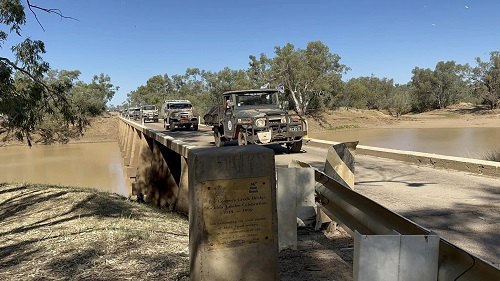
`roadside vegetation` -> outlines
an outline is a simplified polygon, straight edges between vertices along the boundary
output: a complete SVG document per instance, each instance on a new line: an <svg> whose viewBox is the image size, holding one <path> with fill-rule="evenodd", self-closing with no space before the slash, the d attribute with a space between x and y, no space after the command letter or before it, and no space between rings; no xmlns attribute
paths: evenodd
<svg viewBox="0 0 500 281"><path fill-rule="evenodd" d="M29 184L12 184L0 183L0 269L0 280L155 280L189 280L188 220L185 216L130 201L126 198L113 194L80 188Z"/></svg>

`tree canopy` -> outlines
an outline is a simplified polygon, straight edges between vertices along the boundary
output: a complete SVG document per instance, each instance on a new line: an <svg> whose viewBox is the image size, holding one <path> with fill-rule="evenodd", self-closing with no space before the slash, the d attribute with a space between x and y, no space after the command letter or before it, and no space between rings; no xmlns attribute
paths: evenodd
<svg viewBox="0 0 500 281"><path fill-rule="evenodd" d="M0 56L0 134L5 130L9 133L13 133L19 140L26 140L31 146L33 133L39 135L42 142L60 141L65 142L69 138L83 133L84 129L89 123L87 117L102 113L105 109L106 104L113 96L117 88L111 84L109 76L102 74L94 77L91 83L87 84L78 80L80 71L52 71L48 62L44 61L42 56L45 52L44 42L27 37L19 43L11 47L12 54L15 59L11 60L7 57ZM19 0L0 0L0 24L8 29L8 32L0 30L0 48L4 48L10 35L23 37L22 27L26 22L25 9L29 9L37 21L35 10L56 14L63 18L67 18L58 9L47 9L33 5L28 0L25 5Z"/></svg>
<svg viewBox="0 0 500 281"><path fill-rule="evenodd" d="M483 62L480 58L476 58L477 66L473 70L474 89L475 93L482 97L487 105L492 109L500 108L500 51L495 51L490 53L490 62Z"/></svg>

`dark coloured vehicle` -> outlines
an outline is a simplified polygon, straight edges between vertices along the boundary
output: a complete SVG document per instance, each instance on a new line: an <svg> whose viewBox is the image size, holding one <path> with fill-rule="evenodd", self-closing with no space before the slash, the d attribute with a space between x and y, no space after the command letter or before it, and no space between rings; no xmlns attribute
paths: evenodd
<svg viewBox="0 0 500 281"><path fill-rule="evenodd" d="M296 114L291 114L285 110L280 102L280 94L278 90L270 89L258 89L254 90L231 91L223 93L222 104L217 105L212 107L204 117L205 124L213 126L215 145L219 147L224 145L224 141L237 140L239 145L254 144L285 144L290 152L298 152L301 150L303 137L307 135L307 124L305 119Z"/></svg>
<svg viewBox="0 0 500 281"><path fill-rule="evenodd" d="M128 108L128 118L131 119L135 120L139 120L141 115L141 109L138 107Z"/></svg>

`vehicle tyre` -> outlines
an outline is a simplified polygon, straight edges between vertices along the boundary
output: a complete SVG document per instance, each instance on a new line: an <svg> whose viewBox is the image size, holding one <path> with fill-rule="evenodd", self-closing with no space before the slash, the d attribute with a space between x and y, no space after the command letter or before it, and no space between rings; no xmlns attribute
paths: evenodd
<svg viewBox="0 0 500 281"><path fill-rule="evenodd" d="M198 125L193 125L193 130L196 131L198 130Z"/></svg>
<svg viewBox="0 0 500 281"><path fill-rule="evenodd" d="M216 147L222 147L224 146L224 142L221 137L220 133L217 128L214 131L214 142Z"/></svg>
<svg viewBox="0 0 500 281"><path fill-rule="evenodd" d="M189 124L185 125L186 130L187 129L190 129L191 125L192 124Z"/></svg>
<svg viewBox="0 0 500 281"><path fill-rule="evenodd" d="M168 130L169 129L169 125L167 123L165 119L164 121L164 126L165 130Z"/></svg>
<svg viewBox="0 0 500 281"><path fill-rule="evenodd" d="M301 151L302 145L302 140L296 142L294 142L290 144L287 144L288 152L291 153L299 153Z"/></svg>
<svg viewBox="0 0 500 281"><path fill-rule="evenodd" d="M170 120L169 129L172 133L175 129L174 121L172 120Z"/></svg>
<svg viewBox="0 0 500 281"><path fill-rule="evenodd" d="M158 119L154 119L153 122L157 123L158 121Z"/></svg>
<svg viewBox="0 0 500 281"><path fill-rule="evenodd" d="M247 136L246 132L242 131L241 130L238 134L238 145L247 145Z"/></svg>

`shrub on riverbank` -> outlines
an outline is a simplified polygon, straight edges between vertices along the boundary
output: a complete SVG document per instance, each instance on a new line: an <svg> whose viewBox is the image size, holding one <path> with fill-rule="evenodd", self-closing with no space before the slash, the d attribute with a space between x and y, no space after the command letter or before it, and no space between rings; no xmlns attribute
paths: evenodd
<svg viewBox="0 0 500 281"><path fill-rule="evenodd" d="M0 202L4 202L0 208L0 262L2 269L0 273L0 280L122 280L126 279L147 280L189 280L188 223L187 218L178 214L162 211L149 206L132 202L121 196L89 189L28 184L12 184L0 183Z"/></svg>

